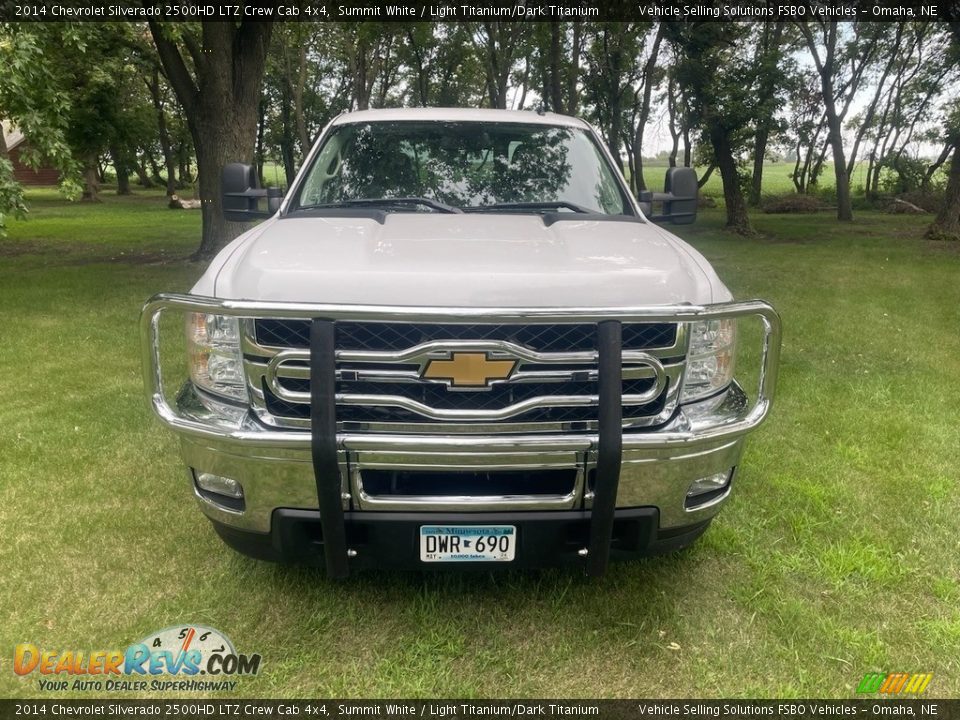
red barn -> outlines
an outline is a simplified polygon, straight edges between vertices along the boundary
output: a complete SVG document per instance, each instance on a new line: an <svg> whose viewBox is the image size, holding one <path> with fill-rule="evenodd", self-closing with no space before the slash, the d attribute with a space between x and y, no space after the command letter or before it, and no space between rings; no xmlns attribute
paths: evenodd
<svg viewBox="0 0 960 720"><path fill-rule="evenodd" d="M13 176L15 181L25 185L58 185L60 174L56 168L46 165L34 169L23 163L21 159L21 154L29 145L29 141L18 128L9 126L5 121L2 127L4 143L10 160L13 166Z"/></svg>

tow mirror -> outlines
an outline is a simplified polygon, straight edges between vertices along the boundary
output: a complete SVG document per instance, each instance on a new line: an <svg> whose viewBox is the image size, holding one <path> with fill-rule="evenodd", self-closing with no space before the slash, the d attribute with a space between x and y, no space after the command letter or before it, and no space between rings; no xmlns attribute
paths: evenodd
<svg viewBox="0 0 960 720"><path fill-rule="evenodd" d="M221 187L224 218L230 221L243 222L270 217L278 211L284 194L282 190L276 187L260 188L255 170L252 166L240 163L231 163L224 167L221 174ZM262 197L266 199L266 210L259 210L259 201Z"/></svg>
<svg viewBox="0 0 960 720"><path fill-rule="evenodd" d="M698 184L695 169L686 167L671 167L666 172L663 194L650 191L640 191L637 199L645 216L655 222L669 222L675 224L691 224L696 221L697 210ZM653 214L653 203L662 203L661 215Z"/></svg>

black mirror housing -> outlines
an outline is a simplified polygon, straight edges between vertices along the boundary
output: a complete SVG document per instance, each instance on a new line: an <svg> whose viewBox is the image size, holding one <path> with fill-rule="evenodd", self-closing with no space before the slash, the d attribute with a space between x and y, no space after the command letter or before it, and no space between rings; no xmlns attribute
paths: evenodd
<svg viewBox="0 0 960 720"><path fill-rule="evenodd" d="M279 208L284 195L279 188L260 188L254 166L238 163L230 163L224 167L221 173L221 184L223 215L226 220L237 222L244 222L271 217ZM266 210L259 210L259 201L262 197L267 199Z"/></svg>
<svg viewBox="0 0 960 720"><path fill-rule="evenodd" d="M696 221L699 188L695 169L686 167L671 167L666 172L663 193L644 191L639 193L637 198L643 212L653 222L669 222L673 224L692 224ZM662 202L662 213L657 216L652 213L653 202Z"/></svg>

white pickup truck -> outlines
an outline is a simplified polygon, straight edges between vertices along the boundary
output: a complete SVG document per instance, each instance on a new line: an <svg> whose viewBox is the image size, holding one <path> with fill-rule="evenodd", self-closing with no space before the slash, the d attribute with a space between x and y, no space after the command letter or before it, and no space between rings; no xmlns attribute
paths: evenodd
<svg viewBox="0 0 960 720"><path fill-rule="evenodd" d="M323 564L334 578L369 567L440 568L579 564L591 575L603 574L610 559L636 557L682 548L702 534L731 491L745 436L767 417L774 389L780 344L779 317L765 301L736 302L701 254L651 221L692 222L696 213L696 177L688 168L668 170L666 192L634 199L602 140L587 122L559 115L492 110L400 109L344 113L325 129L286 195L258 188L247 165L226 166L221 183L228 219L268 218L224 248L189 294L161 294L148 301L141 316L145 373L149 402L164 423L179 433L191 491L224 542L257 558ZM189 380L176 394L165 391L161 316L172 311L185 315ZM733 376L738 321L755 317L762 327L758 386L752 403ZM650 200L663 203L663 215L653 217Z"/></svg>

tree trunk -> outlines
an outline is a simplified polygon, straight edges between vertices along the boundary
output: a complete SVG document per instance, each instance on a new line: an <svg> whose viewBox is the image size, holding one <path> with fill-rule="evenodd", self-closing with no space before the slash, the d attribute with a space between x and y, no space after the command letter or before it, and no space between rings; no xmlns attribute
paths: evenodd
<svg viewBox="0 0 960 720"><path fill-rule="evenodd" d="M698 188L702 189L707 183L716 169L716 163L711 163L703 174L698 180Z"/></svg>
<svg viewBox="0 0 960 720"><path fill-rule="evenodd" d="M258 112L255 151L255 156L256 170L258 181L261 187L265 186L264 169L265 160L264 145L264 138L266 115L266 102L262 97L258 105Z"/></svg>
<svg viewBox="0 0 960 720"><path fill-rule="evenodd" d="M292 127L290 96L296 92L286 76L281 84L281 105L280 110L281 128L280 147L287 186L291 186L295 175L294 131Z"/></svg>
<svg viewBox="0 0 960 720"><path fill-rule="evenodd" d="M567 95L568 102L566 111L568 115L576 116L578 108L578 86L580 70L580 60L582 36L582 24L578 21L573 21L573 30L571 56L570 62L569 75L567 79Z"/></svg>
<svg viewBox="0 0 960 720"><path fill-rule="evenodd" d="M100 183L96 156L86 158L83 174L83 179L84 185L81 198L82 202L101 202L99 195Z"/></svg>
<svg viewBox="0 0 960 720"><path fill-rule="evenodd" d="M676 84L672 74L668 77L667 94L668 129L671 137L671 147L668 158L669 167L676 167L681 132L677 125L677 101L675 96L676 90Z"/></svg>
<svg viewBox="0 0 960 720"><path fill-rule="evenodd" d="M159 139L166 169L166 193L168 197L176 194L177 185L176 178L176 160L167 126L163 98L160 91L160 75L159 68L155 68L151 79L146 82L151 95L157 121Z"/></svg>
<svg viewBox="0 0 960 720"><path fill-rule="evenodd" d="M853 220L849 178L843 145L842 130L842 116L837 110L834 80L836 57L837 23L828 23L825 41L825 55L822 60L812 33L804 22L800 27L805 37L821 79L822 96L829 134L828 141L832 149L838 206L837 216L840 221L849 221ZM851 97L853 91L849 90Z"/></svg>
<svg viewBox="0 0 960 720"><path fill-rule="evenodd" d="M762 73L758 94L760 101L770 112L761 112L757 125L754 144L754 156L753 171L748 201L750 205L755 207L759 205L762 191L762 179L767 145L774 116L774 97L777 89L775 85L777 78L775 73L769 71ZM771 29L770 23L765 23L758 60L761 67L767 67L771 55L779 58L784 21L776 21Z"/></svg>
<svg viewBox="0 0 960 720"><path fill-rule="evenodd" d="M307 128L303 97L306 83L307 71L307 46L303 45L300 52L297 82L292 89L295 122L300 143L300 151L303 157L310 151L312 143ZM295 163L291 163L291 169L295 174L296 168ZM292 181L292 177L288 172L288 187Z"/></svg>
<svg viewBox="0 0 960 720"><path fill-rule="evenodd" d="M130 180L130 168L123 152L116 146L111 146L109 150L112 162L115 170L117 182L117 195L131 195Z"/></svg>
<svg viewBox="0 0 960 720"><path fill-rule="evenodd" d="M940 155L933 163L929 165L924 174L921 184L921 190L925 192L929 192L931 183L933 177L950 155L951 146L947 143Z"/></svg>
<svg viewBox="0 0 960 720"><path fill-rule="evenodd" d="M151 176L147 168L147 153L144 152L137 160L133 167L138 179L138 184L144 188L152 188L154 185L154 180ZM152 158L149 158L150 163L157 169L155 163ZM158 175L154 172L154 178Z"/></svg>
<svg viewBox="0 0 960 720"><path fill-rule="evenodd" d="M831 111L832 102L828 102L828 121L830 132L830 143L833 155L835 180L838 206L837 218L841 221L853 221L850 181L844 151L840 120L835 111Z"/></svg>
<svg viewBox="0 0 960 720"><path fill-rule="evenodd" d="M751 183L748 201L750 206L756 207L760 205L762 186L763 170L767 144L769 135L769 122L765 119L758 124L755 137L753 171L751 178Z"/></svg>
<svg viewBox="0 0 960 720"><path fill-rule="evenodd" d="M663 23L661 23L651 48L650 54L644 67L643 76L644 88L637 126L634 130L633 149L633 186L637 193L647 189L643 175L643 160L642 153L644 132L650 113L651 99L654 81L654 73L656 68L659 50L665 31Z"/></svg>
<svg viewBox="0 0 960 720"><path fill-rule="evenodd" d="M926 235L929 239L936 239L960 241L960 137L958 137L954 147L948 177L948 181L943 206L935 219L928 229Z"/></svg>
<svg viewBox="0 0 960 720"><path fill-rule="evenodd" d="M562 55L561 32L561 23L555 21L550 23L550 53L549 68L550 110L559 113L563 111L563 105L561 75L561 59Z"/></svg>
<svg viewBox="0 0 960 720"><path fill-rule="evenodd" d="M726 227L734 232L745 235L752 234L747 208L743 196L740 184L740 179L729 136L729 131L719 123L711 123L710 130L711 141L714 147L717 166L721 174L727 217Z"/></svg>
<svg viewBox="0 0 960 720"><path fill-rule="evenodd" d="M247 228L246 224L229 222L223 218L220 174L223 166L230 162L251 162L253 158L262 80L272 24L243 21L239 24L218 22L204 23L202 27L202 49L196 45L196 38L187 33L181 39L193 60L195 75L191 74L178 47L159 22L149 21L150 28L166 73L184 111L196 151L203 224L202 240L193 258L207 259Z"/></svg>

